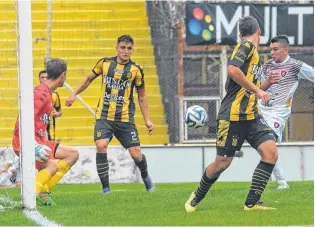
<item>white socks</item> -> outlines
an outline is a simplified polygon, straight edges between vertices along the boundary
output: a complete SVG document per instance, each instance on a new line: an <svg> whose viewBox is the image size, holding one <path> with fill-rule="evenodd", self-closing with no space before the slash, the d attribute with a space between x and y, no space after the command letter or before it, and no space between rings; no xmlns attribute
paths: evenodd
<svg viewBox="0 0 315 227"><path fill-rule="evenodd" d="M274 167L273 172L274 175L278 182L279 181L285 181L284 172L281 166L280 155L278 155L278 159Z"/></svg>

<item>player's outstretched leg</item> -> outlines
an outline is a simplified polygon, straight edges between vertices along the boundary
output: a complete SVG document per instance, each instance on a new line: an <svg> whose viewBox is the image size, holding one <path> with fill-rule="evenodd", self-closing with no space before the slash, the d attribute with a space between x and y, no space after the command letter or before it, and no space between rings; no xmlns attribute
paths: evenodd
<svg viewBox="0 0 315 227"><path fill-rule="evenodd" d="M206 173L208 171L206 170L203 175L201 179L200 183L196 191L192 192L185 204L185 208L186 212L190 213L195 211L197 207L197 206L206 195L207 193L210 189L212 185L218 178L218 176L208 177ZM210 168L213 163L209 165L208 168Z"/></svg>
<svg viewBox="0 0 315 227"><path fill-rule="evenodd" d="M233 157L223 157L219 155L217 155L215 161L208 166L205 171L202 177L199 185L197 189L193 192L192 193L188 199L185 204L185 208L186 212L190 213L195 211L198 205L206 195L209 190L219 177L222 172L229 167L233 159ZM233 155L234 157L234 152Z"/></svg>
<svg viewBox="0 0 315 227"><path fill-rule="evenodd" d="M274 167L273 172L274 175L277 180L278 187L276 188L279 189L288 189L289 187L289 186L286 180L285 181L284 173L283 169L281 165L280 155L278 155L278 159Z"/></svg>

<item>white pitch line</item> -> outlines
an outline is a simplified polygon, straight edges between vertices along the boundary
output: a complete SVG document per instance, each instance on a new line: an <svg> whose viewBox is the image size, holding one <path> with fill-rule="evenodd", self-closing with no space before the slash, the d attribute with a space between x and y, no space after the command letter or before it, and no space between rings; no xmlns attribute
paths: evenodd
<svg viewBox="0 0 315 227"><path fill-rule="evenodd" d="M61 226L63 225L58 224L53 221L51 221L46 217L36 210L33 210L23 209L23 212L25 216L29 219L42 226ZM0 201L4 202L11 205L10 209L11 208L18 206L18 203L14 201L9 197L3 196L5 197L0 197ZM6 207L0 206L0 211L4 211Z"/></svg>
<svg viewBox="0 0 315 227"><path fill-rule="evenodd" d="M41 213L36 210L32 210L24 209L23 212L27 218L33 221L42 226L63 226L59 224L58 224L53 221L51 221L46 217L41 214Z"/></svg>

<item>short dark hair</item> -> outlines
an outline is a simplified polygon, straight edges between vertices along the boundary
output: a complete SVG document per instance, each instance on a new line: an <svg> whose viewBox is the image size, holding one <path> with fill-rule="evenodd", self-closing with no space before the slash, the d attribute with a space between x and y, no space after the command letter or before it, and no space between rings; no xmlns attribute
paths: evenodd
<svg viewBox="0 0 315 227"><path fill-rule="evenodd" d="M278 42L282 45L286 47L290 46L289 45L289 41L288 36L283 34L284 35L279 35L275 37L273 37L270 41L271 43L275 43Z"/></svg>
<svg viewBox="0 0 315 227"><path fill-rule="evenodd" d="M45 70L43 70L39 72L38 76L40 79L41 74L46 73L48 72Z"/></svg>
<svg viewBox="0 0 315 227"><path fill-rule="evenodd" d="M51 79L54 80L58 78L61 74L67 70L67 64L64 60L57 58L51 58L51 59L47 61L46 65L47 75L47 79Z"/></svg>
<svg viewBox="0 0 315 227"><path fill-rule="evenodd" d="M255 34L258 29L259 29L259 25L257 19L251 16L246 16L244 17L239 19L239 31L241 35L241 36L245 37L246 36Z"/></svg>
<svg viewBox="0 0 315 227"><path fill-rule="evenodd" d="M129 35L124 35L120 36L117 40L117 44L119 44L121 42L125 42L134 44L133 38Z"/></svg>

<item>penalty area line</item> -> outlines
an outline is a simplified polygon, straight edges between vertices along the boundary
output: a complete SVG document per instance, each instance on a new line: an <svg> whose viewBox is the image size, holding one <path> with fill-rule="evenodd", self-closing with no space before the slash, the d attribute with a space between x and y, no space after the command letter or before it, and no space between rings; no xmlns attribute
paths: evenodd
<svg viewBox="0 0 315 227"><path fill-rule="evenodd" d="M44 226L63 226L55 222L50 220L46 217L41 214L41 213L36 210L33 210L23 209L23 212L25 216L29 219L33 221L39 225Z"/></svg>

